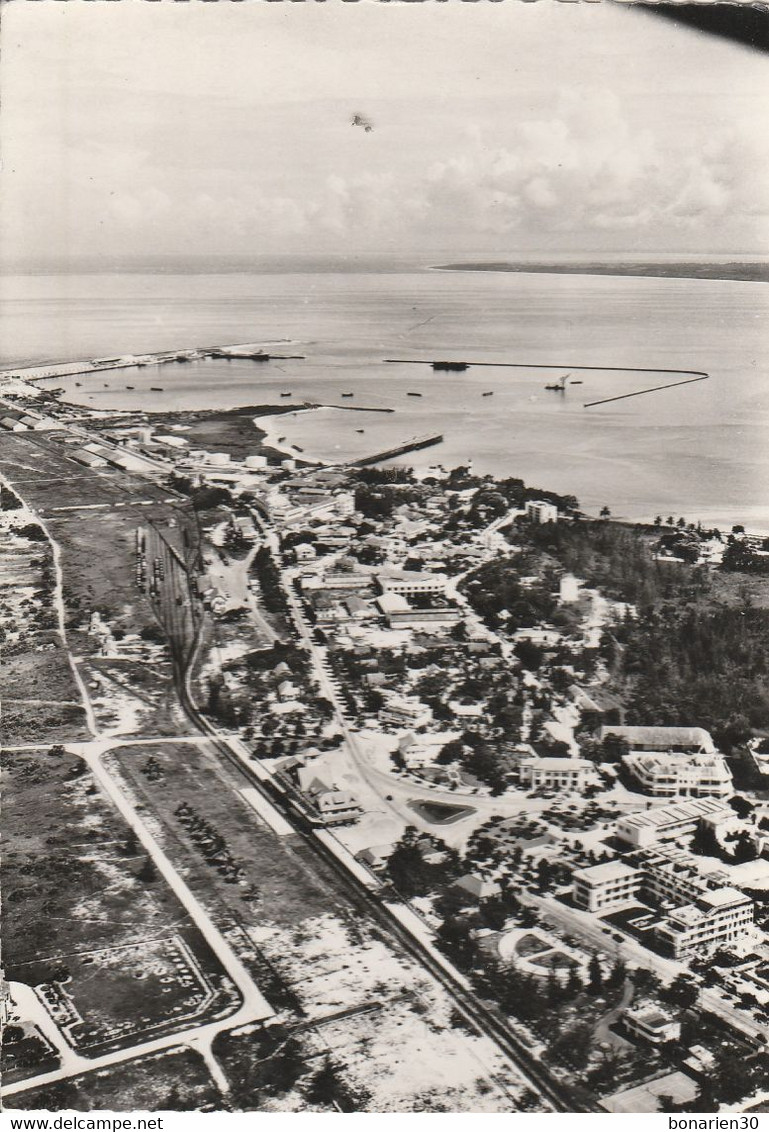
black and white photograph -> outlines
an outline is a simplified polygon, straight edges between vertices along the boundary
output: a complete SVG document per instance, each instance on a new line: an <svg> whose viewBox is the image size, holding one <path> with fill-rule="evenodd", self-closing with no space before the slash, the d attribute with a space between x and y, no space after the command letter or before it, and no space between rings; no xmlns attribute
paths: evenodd
<svg viewBox="0 0 769 1132"><path fill-rule="evenodd" d="M256 1119L334 1121L339 1114L509 1116L532 1130L643 1116L644 1129L762 1129L769 1095L769 8L735 5L526 1L6 0L0 4L0 639L2 651L2 1111L6 1129L246 1130Z"/></svg>

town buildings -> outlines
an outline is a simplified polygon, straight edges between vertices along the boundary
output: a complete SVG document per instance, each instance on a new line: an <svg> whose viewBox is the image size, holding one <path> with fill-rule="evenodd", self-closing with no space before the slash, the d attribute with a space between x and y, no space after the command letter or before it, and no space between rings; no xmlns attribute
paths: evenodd
<svg viewBox="0 0 769 1132"><path fill-rule="evenodd" d="M615 833L619 839L636 848L644 848L688 834L692 834L703 819L726 819L734 816L734 810L727 804L716 799L705 798L688 800L666 806L657 806L641 812L621 817L616 822Z"/></svg>
<svg viewBox="0 0 769 1132"><path fill-rule="evenodd" d="M519 765L519 778L521 785L536 788L541 787L582 791L595 776L595 766L587 760L577 758L533 757L522 759Z"/></svg>

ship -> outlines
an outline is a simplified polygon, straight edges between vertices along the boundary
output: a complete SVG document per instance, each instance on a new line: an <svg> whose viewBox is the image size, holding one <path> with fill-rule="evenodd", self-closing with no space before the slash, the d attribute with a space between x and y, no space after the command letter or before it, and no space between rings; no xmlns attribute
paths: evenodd
<svg viewBox="0 0 769 1132"><path fill-rule="evenodd" d="M423 395L422 393L418 392L407 392L407 396L414 397L422 397Z"/></svg>
<svg viewBox="0 0 769 1132"><path fill-rule="evenodd" d="M135 387L130 385L126 385L126 389L129 390L134 390L135 388Z"/></svg>
<svg viewBox="0 0 769 1132"><path fill-rule="evenodd" d="M345 392L341 393L341 396L345 398L350 398L354 396L355 395L351 392Z"/></svg>
<svg viewBox="0 0 769 1132"><path fill-rule="evenodd" d="M280 396L286 398L286 397L290 397L292 396L292 392L281 392Z"/></svg>
<svg viewBox="0 0 769 1132"><path fill-rule="evenodd" d="M150 387L151 392L152 391L164 391L164 387Z"/></svg>
<svg viewBox="0 0 769 1132"><path fill-rule="evenodd" d="M550 391L565 392L567 383L571 373L567 373L555 382L546 385L545 389Z"/></svg>
<svg viewBox="0 0 769 1132"><path fill-rule="evenodd" d="M78 382L75 382L75 386L77 387L81 387L82 383Z"/></svg>
<svg viewBox="0 0 769 1132"><path fill-rule="evenodd" d="M484 397L488 397L492 396L494 391L489 391L487 392L483 392L482 395Z"/></svg>
<svg viewBox="0 0 769 1132"><path fill-rule="evenodd" d="M285 441L287 437L283 436L279 436L281 437L278 437L277 443L281 443Z"/></svg>
<svg viewBox="0 0 769 1132"><path fill-rule="evenodd" d="M294 443L291 447L296 451L301 453L305 450L299 446L295 444Z"/></svg>
<svg viewBox="0 0 769 1132"><path fill-rule="evenodd" d="M463 362L441 361L434 361L431 363L433 371L465 372L468 368L468 364Z"/></svg>
<svg viewBox="0 0 769 1132"><path fill-rule="evenodd" d="M366 431L362 428L358 429L356 429L356 432L360 434L364 433Z"/></svg>

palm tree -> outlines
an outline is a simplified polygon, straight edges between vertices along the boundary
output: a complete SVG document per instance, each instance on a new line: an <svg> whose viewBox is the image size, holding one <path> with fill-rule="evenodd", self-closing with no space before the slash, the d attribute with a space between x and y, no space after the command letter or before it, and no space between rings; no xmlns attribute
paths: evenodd
<svg viewBox="0 0 769 1132"><path fill-rule="evenodd" d="M610 518L611 512L608 506L604 505L600 512L600 517L606 519Z"/></svg>

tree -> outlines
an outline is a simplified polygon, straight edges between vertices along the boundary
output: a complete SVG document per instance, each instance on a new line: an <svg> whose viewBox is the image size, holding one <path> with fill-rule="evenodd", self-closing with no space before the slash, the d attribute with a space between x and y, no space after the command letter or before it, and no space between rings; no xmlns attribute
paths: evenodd
<svg viewBox="0 0 769 1132"><path fill-rule="evenodd" d="M148 884L155 882L158 878L158 873L151 859L148 856L137 874L137 879L143 883Z"/></svg>
<svg viewBox="0 0 769 1132"><path fill-rule="evenodd" d="M600 511L600 518L604 519L608 519L611 515L611 511L608 506L604 505Z"/></svg>
<svg viewBox="0 0 769 1132"><path fill-rule="evenodd" d="M603 975L600 963L595 954L591 956L588 968L588 980L587 989L589 993L598 994L603 988Z"/></svg>
<svg viewBox="0 0 769 1132"><path fill-rule="evenodd" d="M683 1009L687 1009L695 1005L699 996L698 988L689 975L679 974L669 986L661 989L660 996L665 1002Z"/></svg>

